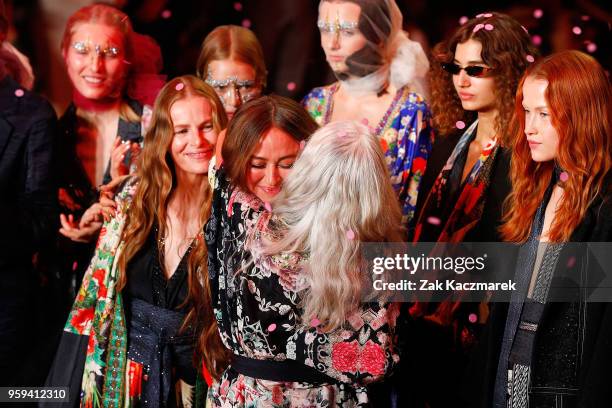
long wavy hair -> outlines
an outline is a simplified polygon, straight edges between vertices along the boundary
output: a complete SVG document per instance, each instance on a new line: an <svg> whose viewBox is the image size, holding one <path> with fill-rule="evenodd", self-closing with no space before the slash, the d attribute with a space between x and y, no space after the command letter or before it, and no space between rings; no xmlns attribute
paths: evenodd
<svg viewBox="0 0 612 408"><path fill-rule="evenodd" d="M254 33L250 30L241 26L231 25L225 25L217 27L207 35L202 44L200 54L196 66L196 73L199 78L206 79L208 74L208 67L211 62L218 60L233 59L253 67L256 75L255 80L263 89L266 85L267 72L262 48Z"/></svg>
<svg viewBox="0 0 612 408"><path fill-rule="evenodd" d="M233 118L229 123L225 139L222 148L222 156L228 177L233 184L248 192L246 176L250 161L262 138L270 129L277 128L285 132L298 142L307 140L318 127L316 123L303 107L298 103L290 99L276 95L267 95L248 102L240 106Z"/></svg>
<svg viewBox="0 0 612 408"><path fill-rule="evenodd" d="M118 291L125 287L127 277L126 272L128 263L145 244L153 228L158 227L158 236L165 236L168 226L166 222L169 199L177 183L176 173L170 152L170 148L174 134L170 111L176 101L192 97L205 97L212 107L212 120L214 129L219 132L226 126L227 120L223 107L214 90L203 81L193 76L188 75L173 79L164 86L156 99L150 127L145 137L146 142L143 149L136 176L139 180L139 185L127 214L127 220L122 239L125 244L124 248L118 259ZM204 241L200 236L189 254L187 271L188 287L188 296L186 302L191 306L185 320L184 327L191 325L199 335L195 359L198 368L203 358L211 374L220 376L225 358L225 350L218 335L216 321L213 314L207 269L207 249ZM201 198L200 222L203 226L210 213L212 192L209 187ZM158 241L159 254L164 250Z"/></svg>
<svg viewBox="0 0 612 408"><path fill-rule="evenodd" d="M437 44L432 51L432 64L429 73L430 100L433 114L434 124L441 135L448 135L456 130L456 121L473 122L478 114L463 109L453 83L452 75L442 68L442 64L453 62L457 44L463 43L471 39L478 41L482 46L481 57L485 64L493 68L493 76L495 87L495 108L498 113L496 121L496 128L499 140L503 146L508 142L510 121L513 113L514 98L518 83L529 63L527 56L537 57L538 52L531 44L530 38L526 31L515 19L500 13L487 13L490 17L483 15L470 20L460 27L449 40ZM484 28L473 31L478 24L494 26L491 31Z"/></svg>
<svg viewBox="0 0 612 408"><path fill-rule="evenodd" d="M545 58L529 68L521 80L515 100L515 112L518 125L511 144L512 151L511 172L512 191L506 202L506 216L500 230L507 241L524 242L529 238L533 218L551 180L555 162L570 176L564 184L564 194L557 208L554 220L549 230L548 239L553 242L569 241L573 231L583 219L588 208L598 194L609 194L603 190L604 181L612 166L612 93L609 80L602 67L594 58L577 51L564 51ZM527 77L549 81L545 95L550 111L552 123L559 136L559 147L555 161L533 162L525 133L525 118L522 104L523 94L522 87Z"/></svg>
<svg viewBox="0 0 612 408"><path fill-rule="evenodd" d="M271 234L266 233L258 255L265 256L286 253L307 254L308 260L304 270L306 282L302 299L303 321L308 322L314 317L320 320L324 330L329 331L339 328L350 314L357 309L368 272L362 254L364 242L398 242L402 240L401 211L395 194L390 182L386 163L378 140L366 126L350 121L341 121L328 124L314 133L296 162L292 171L284 181L283 188L273 203L274 211L280 222L269 224Z"/></svg>

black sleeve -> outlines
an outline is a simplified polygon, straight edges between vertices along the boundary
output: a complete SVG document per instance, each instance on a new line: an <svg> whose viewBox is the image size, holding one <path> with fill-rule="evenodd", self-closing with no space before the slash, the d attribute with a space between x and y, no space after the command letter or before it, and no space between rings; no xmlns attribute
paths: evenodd
<svg viewBox="0 0 612 408"><path fill-rule="evenodd" d="M30 254L37 251L41 246L51 241L58 227L57 190L53 164L55 149L56 119L55 114L50 105L46 104L34 113L38 116L24 133L25 137L23 159L18 171L21 186L17 189L16 196L1 200L0 207L0 230L7 232L0 235L0 245L14 254Z"/></svg>

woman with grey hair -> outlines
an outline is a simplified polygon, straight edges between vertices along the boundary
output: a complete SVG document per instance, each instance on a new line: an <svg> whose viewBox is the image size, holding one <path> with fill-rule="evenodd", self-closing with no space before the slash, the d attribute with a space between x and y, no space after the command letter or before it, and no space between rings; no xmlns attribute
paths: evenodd
<svg viewBox="0 0 612 408"><path fill-rule="evenodd" d="M234 180L226 178L224 168L213 173L213 208L206 235L209 246L209 270L214 308L223 342L233 353L232 363L210 390L209 395L214 407L279 406L365 406L370 402L366 385L383 379L397 361L398 355L394 343L395 324L399 310L395 305L375 302L363 307L360 302L368 272L362 254L363 242L401 241L401 212L391 185L384 157L378 139L362 124L344 121L331 124L316 131L302 146L291 171L285 178L281 190L262 210L246 219L241 217L254 203L253 192L235 187ZM247 110L241 108L228 129L226 144L237 136L231 128ZM227 232L233 227L240 226L242 241Z"/></svg>

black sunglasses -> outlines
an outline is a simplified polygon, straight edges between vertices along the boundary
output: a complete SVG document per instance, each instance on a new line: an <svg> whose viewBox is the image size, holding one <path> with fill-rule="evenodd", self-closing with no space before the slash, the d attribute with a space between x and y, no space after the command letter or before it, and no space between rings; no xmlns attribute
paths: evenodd
<svg viewBox="0 0 612 408"><path fill-rule="evenodd" d="M478 66L472 66L462 67L454 63L445 63L441 65L443 69L453 75L458 75L462 69L464 70L468 76L473 77L483 77L487 75L493 69L488 67Z"/></svg>

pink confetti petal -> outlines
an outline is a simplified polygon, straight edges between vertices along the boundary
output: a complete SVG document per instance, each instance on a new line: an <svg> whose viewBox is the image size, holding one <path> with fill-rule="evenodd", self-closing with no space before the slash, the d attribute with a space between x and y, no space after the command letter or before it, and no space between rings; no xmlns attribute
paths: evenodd
<svg viewBox="0 0 612 408"><path fill-rule="evenodd" d="M484 13L479 13L481 14L476 15L476 18L479 18L484 17Z"/></svg>
<svg viewBox="0 0 612 408"><path fill-rule="evenodd" d="M272 207L270 203L265 201L264 206L267 211L272 212Z"/></svg>
<svg viewBox="0 0 612 408"><path fill-rule="evenodd" d="M457 121L455 125L457 129L461 129L460 130L465 128L466 126L465 122L464 122L460 120L461 121Z"/></svg>
<svg viewBox="0 0 612 408"><path fill-rule="evenodd" d="M72 271L76 271L78 267L78 263L75 261L74 260L72 267Z"/></svg>
<svg viewBox="0 0 612 408"><path fill-rule="evenodd" d="M176 91L180 91L185 88L183 87L185 86L183 82L180 82L176 84L175 89Z"/></svg>
<svg viewBox="0 0 612 408"><path fill-rule="evenodd" d="M560 181L565 182L567 182L569 178L569 177L568 173L564 171L559 176Z"/></svg>
<svg viewBox="0 0 612 408"><path fill-rule="evenodd" d="M242 21L241 25L246 28L250 28L251 26L251 21L249 19L246 19L242 20Z"/></svg>
<svg viewBox="0 0 612 408"><path fill-rule="evenodd" d="M483 27L484 29L484 24L478 24L473 28L473 32L475 33L482 29Z"/></svg>
<svg viewBox="0 0 612 408"><path fill-rule="evenodd" d="M575 26L572 28L572 32L576 35L578 35L582 34L582 30L579 26Z"/></svg>
<svg viewBox="0 0 612 408"><path fill-rule="evenodd" d="M467 16L462 16L459 20L459 24L462 25L463 25L469 20Z"/></svg>
<svg viewBox="0 0 612 408"><path fill-rule="evenodd" d="M535 60L535 59L532 55L528 55L527 54L526 59L529 63L533 63Z"/></svg>
<svg viewBox="0 0 612 408"><path fill-rule="evenodd" d="M542 40L541 36L537 35L533 35L531 39L532 43L537 46L541 45L542 41Z"/></svg>
<svg viewBox="0 0 612 408"><path fill-rule="evenodd" d="M318 318L313 318L310 322L311 326L314 327L318 327L321 323Z"/></svg>
<svg viewBox="0 0 612 408"><path fill-rule="evenodd" d="M521 24L521 28L525 31L525 33L529 34L529 33L526 27L522 25Z"/></svg>
<svg viewBox="0 0 612 408"><path fill-rule="evenodd" d="M289 82L287 85L287 90L292 91L294 91L296 88L296 83L294 82Z"/></svg>
<svg viewBox="0 0 612 408"><path fill-rule="evenodd" d="M567 264L567 268L571 268L575 266L576 262L576 258L574 256L570 256L572 257L568 258Z"/></svg>
<svg viewBox="0 0 612 408"><path fill-rule="evenodd" d="M235 2L233 5L234 9L237 11L242 11L243 7L243 5L239 2Z"/></svg>
<svg viewBox="0 0 612 408"><path fill-rule="evenodd" d="M353 230L351 229L350 229L346 231L346 238L350 240L354 240L355 238L355 234Z"/></svg>
<svg viewBox="0 0 612 408"><path fill-rule="evenodd" d="M589 53L593 53L597 51L597 45L595 43L591 42L588 42L586 48Z"/></svg>
<svg viewBox="0 0 612 408"><path fill-rule="evenodd" d="M277 327L275 323L273 323L269 325L267 329L268 332L272 332L276 330Z"/></svg>
<svg viewBox="0 0 612 408"><path fill-rule="evenodd" d="M16 97L23 97L25 92L24 91L23 89L16 89L14 93Z"/></svg>
<svg viewBox="0 0 612 408"><path fill-rule="evenodd" d="M364 118L361 121L362 124L366 126L370 125L369 124L369 123L368 119Z"/></svg>
<svg viewBox="0 0 612 408"><path fill-rule="evenodd" d="M488 31L492 31L494 29L494 25L490 24L486 24L484 27L484 29Z"/></svg>
<svg viewBox="0 0 612 408"><path fill-rule="evenodd" d="M305 148L306 144L306 143L303 139L300 143L300 149L303 150Z"/></svg>
<svg viewBox="0 0 612 408"><path fill-rule="evenodd" d="M470 323L476 323L478 319L477 315L475 313L471 313L470 315L469 313L468 319Z"/></svg>
<svg viewBox="0 0 612 408"><path fill-rule="evenodd" d="M172 12L171 11L166 9L162 11L161 16L164 19L168 19L172 16Z"/></svg>
<svg viewBox="0 0 612 408"><path fill-rule="evenodd" d="M440 219L436 217L431 216L427 218L427 221L429 224L436 225L436 226L441 224L441 220Z"/></svg>
<svg viewBox="0 0 612 408"><path fill-rule="evenodd" d="M493 14L491 13L486 13L482 15L486 18L489 18L493 16Z"/></svg>
<svg viewBox="0 0 612 408"><path fill-rule="evenodd" d="M590 16L588 15L582 15L581 18L582 21L588 21L590 20Z"/></svg>
<svg viewBox="0 0 612 408"><path fill-rule="evenodd" d="M543 15L543 10L541 9L535 9L533 13L533 17L537 19L540 19Z"/></svg>

